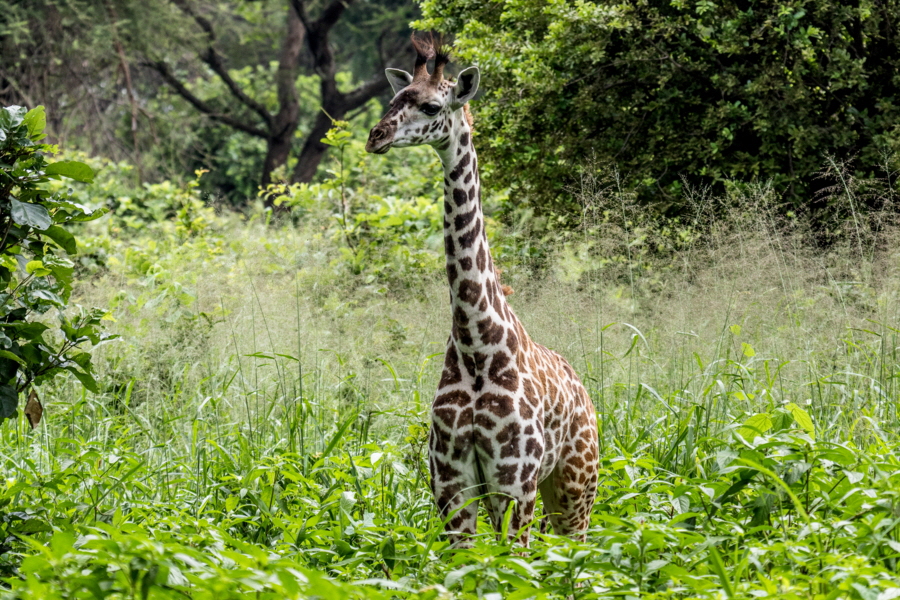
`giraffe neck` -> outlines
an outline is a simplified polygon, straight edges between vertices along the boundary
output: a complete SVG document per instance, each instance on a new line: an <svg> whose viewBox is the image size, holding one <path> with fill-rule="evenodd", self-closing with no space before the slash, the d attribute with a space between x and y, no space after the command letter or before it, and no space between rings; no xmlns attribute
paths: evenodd
<svg viewBox="0 0 900 600"><path fill-rule="evenodd" d="M513 319L494 268L486 235L480 195L480 180L471 129L461 108L452 114L450 131L447 139L436 148L444 167L444 238L453 323L452 335L458 348L465 354L484 352L504 342L504 332Z"/></svg>

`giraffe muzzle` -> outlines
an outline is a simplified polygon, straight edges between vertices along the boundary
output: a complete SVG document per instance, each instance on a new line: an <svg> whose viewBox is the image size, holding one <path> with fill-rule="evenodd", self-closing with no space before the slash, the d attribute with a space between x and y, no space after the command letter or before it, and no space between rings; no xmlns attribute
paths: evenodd
<svg viewBox="0 0 900 600"><path fill-rule="evenodd" d="M382 154L387 153L392 144L394 136L394 129L378 125L371 130L365 149L369 153Z"/></svg>

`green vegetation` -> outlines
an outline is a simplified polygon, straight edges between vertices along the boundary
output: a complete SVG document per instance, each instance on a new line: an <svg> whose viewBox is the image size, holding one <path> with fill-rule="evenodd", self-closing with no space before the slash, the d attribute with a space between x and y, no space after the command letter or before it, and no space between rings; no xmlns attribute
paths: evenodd
<svg viewBox="0 0 900 600"><path fill-rule="evenodd" d="M627 187L638 191L642 201L672 214L690 210L683 204L682 179L694 185L712 185L719 195L731 181L769 181L796 207L808 207L822 185L815 179L828 154L854 163L860 175L871 176L883 162L882 154L900 149L897 58L900 54L900 33L895 22L900 6L896 1L847 3L819 0L620 2L422 0L423 27L454 34L460 60L479 64L484 72L485 98L475 107L484 155L495 186L510 186L539 210L578 211L567 191L588 159L620 167Z"/></svg>
<svg viewBox="0 0 900 600"><path fill-rule="evenodd" d="M101 333L99 326L105 311L100 309L68 311L73 282L73 264L65 255L77 254L77 241L69 229L74 223L88 221L104 216L106 208L91 210L76 202L65 192L54 193L42 185L60 177L90 183L94 172L85 164L75 161L47 162L43 153L54 149L38 142L44 138L45 117L43 106L28 111L22 107L0 108L0 419L15 418L20 395L32 391L25 412L33 428L41 419L41 404L30 386L42 384L64 370L73 374L92 392L100 391L92 375L91 355L82 347L89 342L94 348L111 338ZM40 318L50 311L57 313L57 323L49 325Z"/></svg>
<svg viewBox="0 0 900 600"><path fill-rule="evenodd" d="M0 189L0 600L442 599L751 598L890 600L900 598L900 262L897 2L802 0L685 3L401 0L0 0L0 107ZM479 63L486 95L473 104L487 231L513 307L534 339L569 358L595 403L600 429L600 487L586 543L534 532L530 549L499 542L484 518L471 550L450 549L429 491L426 453L429 411L450 324L443 264L442 171L427 147L366 156L364 138L389 98L384 66L412 67L406 25L420 12L420 25L455 35L458 60Z"/></svg>
<svg viewBox="0 0 900 600"><path fill-rule="evenodd" d="M73 300L109 310L108 330L120 338L93 351L98 392L89 392L75 379L58 377L43 384L45 419L33 432L21 418L0 425L2 597L43 599L282 598L740 598L744 597L896 599L900 546L897 381L900 328L897 226L891 214L850 210L867 184L848 177L842 195L849 219L832 223L828 247L822 247L800 219L779 219L774 191L764 185L722 198L690 194L691 219L658 221L616 186L616 176L584 179L577 193L584 208L580 228L542 241L489 219L489 232L515 309L536 339L569 357L596 402L601 428L601 487L586 544L540 534L527 551L498 543L484 520L474 550L449 550L428 491L425 452L428 411L448 326L437 193L442 183L436 157L426 149L366 157L360 130L335 129L330 177L320 184L274 185L262 194L291 211L280 221L258 201L245 215L222 211L204 202L199 181L130 186L130 165L79 156L97 173L92 183L45 182L42 188L94 209L112 208L106 217L79 226ZM486 196L489 214L508 201L503 196Z"/></svg>

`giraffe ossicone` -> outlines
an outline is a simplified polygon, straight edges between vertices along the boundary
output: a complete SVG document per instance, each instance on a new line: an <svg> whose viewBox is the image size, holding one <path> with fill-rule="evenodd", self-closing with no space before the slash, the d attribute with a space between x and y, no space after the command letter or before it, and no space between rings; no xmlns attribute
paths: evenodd
<svg viewBox="0 0 900 600"><path fill-rule="evenodd" d="M448 519L447 530L453 544L465 546L476 529L478 500L485 501L494 528L499 534L510 502L515 502L508 530L510 537L527 546L538 490L555 533L584 539L597 489L599 451L595 407L571 366L561 356L532 341L510 307L493 264L484 227L477 159L466 105L477 93L480 76L477 66L462 70L454 82L443 78L443 68L449 58L429 42L413 38L418 55L413 75L394 68L385 71L395 94L384 117L371 131L365 150L383 154L391 149L428 144L436 150L444 167L444 237L452 323L441 379L432 406L429 451L432 490L440 513ZM426 62L434 58L434 68L429 74Z"/></svg>

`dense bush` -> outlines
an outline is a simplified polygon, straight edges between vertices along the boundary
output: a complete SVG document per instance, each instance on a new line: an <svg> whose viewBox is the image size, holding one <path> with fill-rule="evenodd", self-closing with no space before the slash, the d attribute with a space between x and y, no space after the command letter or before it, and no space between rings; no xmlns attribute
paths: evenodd
<svg viewBox="0 0 900 600"><path fill-rule="evenodd" d="M105 214L105 210L92 211L72 200L66 192L52 192L45 186L50 180L64 177L86 182L93 178L92 168L77 161L48 162L43 154L56 148L39 142L44 136L45 117L42 106L27 112L24 107L13 106L0 109L0 419L16 416L19 394L65 370L71 372L90 390L98 391L92 373L91 356L85 345L97 345L107 337L100 332L100 322L106 312L98 309L88 310L68 305L73 283L73 263L65 256L77 254L77 241L66 225L75 222L92 220ZM26 410L33 427L40 419L39 400L32 398ZM54 325L44 316L55 311L58 316Z"/></svg>
<svg viewBox="0 0 900 600"><path fill-rule="evenodd" d="M679 209L681 178L722 187L727 180L773 179L776 188L796 203L809 201L826 154L855 159L860 171L872 172L882 160L882 152L900 148L900 73L900 33L895 22L900 6L895 0L842 3L831 0L696 1L648 2L581 2L525 0L483 3L464 0L423 0L423 26L455 34L459 59L482 65L487 96L475 104L477 124L493 185L510 185L540 207L573 201L566 191L585 162L616 163L644 200Z"/></svg>

